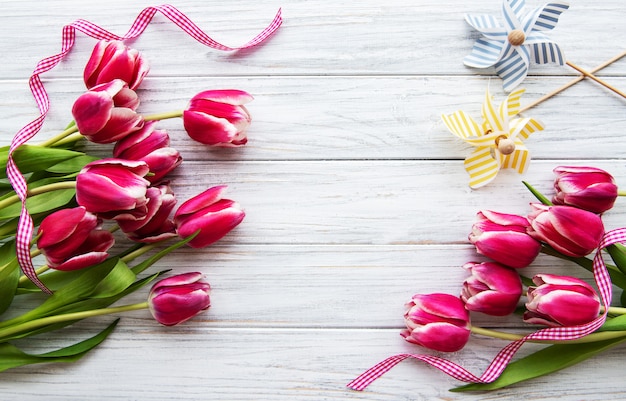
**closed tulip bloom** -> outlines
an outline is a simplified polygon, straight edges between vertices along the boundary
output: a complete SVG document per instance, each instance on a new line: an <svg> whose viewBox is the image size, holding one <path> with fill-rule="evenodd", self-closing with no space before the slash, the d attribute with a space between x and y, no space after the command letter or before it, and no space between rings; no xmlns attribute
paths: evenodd
<svg viewBox="0 0 626 401"><path fill-rule="evenodd" d="M495 262L488 262L480 263L470 262L462 266L470 272L471 276L464 281L461 294L461 299L465 304L465 308L469 310L483 313L494 316L505 316L514 312L523 291L522 282L517 272L511 268Z"/></svg>
<svg viewBox="0 0 626 401"><path fill-rule="evenodd" d="M222 197L227 187L224 185L211 188L183 203L176 211L174 217L174 221L177 227L177 232L180 237L185 238L199 231L197 236L187 243L190 247L195 248L205 247L215 242L223 237L239 224L245 218L245 213L237 202L227 199L223 199Z"/></svg>
<svg viewBox="0 0 626 401"><path fill-rule="evenodd" d="M573 206L596 213L602 213L612 208L618 196L618 188L613 177L607 171L592 167L577 167L561 166L553 169L557 176L554 183L556 194L553 198L553 204Z"/></svg>
<svg viewBox="0 0 626 401"><path fill-rule="evenodd" d="M597 214L578 208L567 206L549 206L534 203L530 205L535 209L528 217L530 222L528 233L537 240L546 243L564 255L575 257L582 257L587 255L597 248L604 234L604 227L601 219Z"/></svg>
<svg viewBox="0 0 626 401"><path fill-rule="evenodd" d="M117 141L131 133L140 129L143 124L143 117L134 111L140 103L137 94L126 86L122 80L116 80L94 87L82 95L76 100L72 108L72 113L79 132L91 142L103 144Z"/></svg>
<svg viewBox="0 0 626 401"><path fill-rule="evenodd" d="M105 219L122 218L134 218L146 215L147 205L146 193L149 183L144 177L148 172L148 167L146 163L139 161L133 161L118 159L102 159L87 164L79 173L76 179L76 199L78 204L85 207L89 211Z"/></svg>
<svg viewBox="0 0 626 401"><path fill-rule="evenodd" d="M100 229L101 220L93 214L88 212L83 206L69 209L63 209L53 213L44 218L38 229L37 246L45 257L50 268L65 271L76 270L102 262L108 257L107 251L114 243L113 235L109 231Z"/></svg>
<svg viewBox="0 0 626 401"><path fill-rule="evenodd" d="M206 282L202 274L198 272L182 274L161 280L152 287L148 299L149 309L155 320L164 325L170 326L185 322L210 307L210 284Z"/></svg>
<svg viewBox="0 0 626 401"><path fill-rule="evenodd" d="M147 243L152 243L177 236L175 226L170 216L171 211L175 208L176 200L173 192L168 185L163 184L155 187L149 187L146 192L147 203L145 215L124 219L120 218L116 220L120 228L126 235L130 239L136 242Z"/></svg>
<svg viewBox="0 0 626 401"><path fill-rule="evenodd" d="M137 50L129 48L120 41L115 40L111 41L101 40L95 46L89 59L84 71L84 80L87 87L89 89L101 84L109 82L116 79L121 79L133 90L137 88L149 70L149 66L147 62L140 54Z"/></svg>
<svg viewBox="0 0 626 401"><path fill-rule="evenodd" d="M183 113L183 121L185 129L191 138L203 144L218 146L240 146L248 143L245 131L251 122L251 117L244 105L253 100L252 96L246 92L238 90L209 90L200 93L192 98L188 107Z"/></svg>
<svg viewBox="0 0 626 401"><path fill-rule="evenodd" d="M457 297L448 294L435 293L431 294L417 294L413 296L411 301L407 303L407 310L404 317L407 328L400 333L406 341L438 351L453 352L462 349L469 340L470 334L469 312L465 308L463 302Z"/></svg>
<svg viewBox="0 0 626 401"><path fill-rule="evenodd" d="M539 274L533 277L534 286L529 287L527 293L528 301L526 305L527 310L524 314L523 318L526 323L545 325L553 327L582 325L593 320L598 316L600 309L600 300L595 290L588 284L578 278L548 274Z"/></svg>
<svg viewBox="0 0 626 401"><path fill-rule="evenodd" d="M468 237L471 243L475 245L477 252L507 266L515 268L522 268L530 265L540 252L541 244L526 232L530 222L523 216L514 215L484 210L477 214L478 220L472 227L472 231Z"/></svg>
<svg viewBox="0 0 626 401"><path fill-rule="evenodd" d="M126 136L116 143L112 153L115 158L145 161L148 165L151 173L145 177L153 184L160 182L166 175L180 165L182 161L182 157L178 151L170 146L170 138L166 131L155 129L156 121L151 121L145 123L141 129Z"/></svg>

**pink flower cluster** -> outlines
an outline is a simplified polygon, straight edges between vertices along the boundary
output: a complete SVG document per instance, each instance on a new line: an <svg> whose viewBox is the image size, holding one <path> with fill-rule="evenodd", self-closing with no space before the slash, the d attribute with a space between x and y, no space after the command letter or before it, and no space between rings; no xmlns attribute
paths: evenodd
<svg viewBox="0 0 626 401"><path fill-rule="evenodd" d="M176 197L166 177L183 162L180 153L171 146L167 131L156 129L157 121L149 121L136 111L141 101L136 91L150 68L140 53L118 41L99 41L95 47L84 71L84 81L88 90L75 101L72 112L78 130L87 140L100 144L114 144L111 157L88 163L76 177L76 207L55 212L47 216L40 225L36 244L50 267L59 270L77 270L102 262L109 256L107 252L115 242L111 232L102 228L103 220L113 220L130 240L143 243L154 243L178 236L184 238L195 235L187 244L196 248L208 246L222 238L243 220L245 213L237 202L224 198L225 185L213 187L186 201L176 209ZM212 90L202 92L192 98L188 107L181 115L185 129L191 138L204 144L216 146L241 146L247 142L245 131L251 120L244 104L253 99L248 93L237 90ZM194 273L193 277L182 277L154 288L150 297L151 310L158 321L168 325L184 321L210 305L208 294L209 286ZM174 304L196 298L200 300L192 306L181 308L163 300L175 300Z"/></svg>
<svg viewBox="0 0 626 401"><path fill-rule="evenodd" d="M618 195L617 187L612 176L603 170L591 167L560 167L554 170L557 176L554 183L555 194L550 204L531 203L532 210L526 217L484 210L478 213L478 219L468 237L479 253L493 261L469 262L463 266L471 275L463 282L460 297L447 294L416 294L408 304L404 317L407 328L400 333L407 341L438 351L457 351L464 347L470 336L470 312L478 312L494 316L504 316L515 312L524 290L518 270L531 264L544 247L549 247L568 257L584 257L597 249L604 235L604 229L601 214L612 207ZM573 326L588 323L598 316L600 309L600 299L592 286L578 278L544 273L535 275L532 279L534 285L527 287L523 320L528 323L549 326Z"/></svg>

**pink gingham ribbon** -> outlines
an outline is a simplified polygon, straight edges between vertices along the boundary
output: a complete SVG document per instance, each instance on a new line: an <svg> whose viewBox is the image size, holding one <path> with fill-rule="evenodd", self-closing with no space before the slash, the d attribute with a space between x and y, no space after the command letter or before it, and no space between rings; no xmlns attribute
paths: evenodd
<svg viewBox="0 0 626 401"><path fill-rule="evenodd" d="M16 233L16 255L21 268L25 275L40 288L47 293L52 293L38 278L30 256L30 243L34 228L33 221L26 208L27 186L26 181L14 161L12 156L15 150L35 136L42 126L50 106L49 97L39 76L55 67L69 52L75 43L76 30L98 40L124 40L138 37L150 23L155 14L159 12L169 19L197 41L209 47L220 50L229 51L249 48L260 44L276 31L282 23L280 8L271 23L260 33L251 40L240 47L230 47L219 43L212 39L185 15L173 6L165 4L146 8L141 11L126 34L122 36L116 35L88 21L81 19L75 21L63 27L62 34L62 49L60 53L43 59L38 63L29 80L29 85L40 112L40 116L26 125L14 136L9 149L7 165L7 176L22 204L21 212Z"/></svg>
<svg viewBox="0 0 626 401"><path fill-rule="evenodd" d="M533 340L559 341L576 339L592 333L602 326L606 319L612 296L612 286L609 274L601 254L603 248L616 243L626 242L626 228L620 228L605 233L593 260L593 271L596 284L599 290L604 307L604 313L591 322L582 325L567 327L553 327L539 330L509 344L500 351L480 377L476 376L457 364L442 358L430 355L412 354L405 353L392 356L375 365L347 384L350 389L361 391L396 365L407 358L412 358L420 360L440 370L459 381L477 383L489 383L495 381L501 374L515 354L526 341Z"/></svg>

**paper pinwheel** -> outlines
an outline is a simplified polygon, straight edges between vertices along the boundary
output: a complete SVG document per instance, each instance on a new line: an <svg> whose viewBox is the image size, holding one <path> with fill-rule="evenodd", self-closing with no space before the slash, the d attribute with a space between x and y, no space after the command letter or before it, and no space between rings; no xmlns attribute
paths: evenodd
<svg viewBox="0 0 626 401"><path fill-rule="evenodd" d="M466 112L458 111L450 115L443 115L442 119L448 129L455 135L477 148L464 160L464 166L470 177L470 188L479 188L491 182L502 168L513 168L521 174L526 170L530 161L530 156L528 150L522 141L528 138L533 132L543 130L544 126L540 121L530 118L511 118L518 114L520 106L520 98L525 89L518 89L508 95L507 99L496 109L493 104L488 89L482 109L483 123L478 125Z"/></svg>
<svg viewBox="0 0 626 401"><path fill-rule="evenodd" d="M558 45L547 37L543 32L551 30L556 26L560 14L569 8L569 4L561 1L555 1L529 11L525 10L525 0L504 0L502 8L505 25L501 25L496 18L490 15L466 15L465 19L467 23L484 35L476 41L470 54L464 58L464 64L471 67L484 68L495 66L495 71L503 80L504 90L508 92L512 90L524 80L528 72L530 61L540 64L553 62L562 66L565 62L564 56Z"/></svg>

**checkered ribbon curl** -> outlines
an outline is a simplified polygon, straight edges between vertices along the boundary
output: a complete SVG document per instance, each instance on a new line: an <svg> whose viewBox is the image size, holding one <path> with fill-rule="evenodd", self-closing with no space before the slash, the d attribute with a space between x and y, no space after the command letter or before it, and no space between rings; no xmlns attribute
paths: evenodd
<svg viewBox="0 0 626 401"><path fill-rule="evenodd" d="M9 180L22 203L22 207L16 234L16 255L21 268L25 275L40 288L47 293L52 293L38 278L30 256L30 243L34 228L33 221L26 208L27 186L25 179L16 165L12 157L15 150L35 136L42 126L50 106L49 98L39 75L55 67L70 51L74 44L77 30L95 39L116 40L123 40L135 38L142 34L158 11L196 40L209 47L220 50L229 51L249 48L260 44L277 30L282 23L280 8L271 23L260 33L251 40L240 47L230 47L219 43L212 39L185 15L173 6L165 4L146 8L141 11L126 34L122 36L116 35L88 21L81 19L75 21L63 27L62 34L62 49L60 53L43 59L38 63L29 80L29 86L39 109L40 116L26 125L14 136L9 149L6 172Z"/></svg>
<svg viewBox="0 0 626 401"><path fill-rule="evenodd" d="M482 375L478 377L457 364L439 357L429 355L407 354L399 354L388 358L375 365L347 384L348 388L361 391L396 365L407 358L412 358L420 360L440 370L459 381L475 383L489 383L495 381L501 374L515 354L526 341L534 340L560 341L577 339L594 332L605 322L608 308L611 302L612 294L612 286L610 277L601 253L602 249L612 244L626 242L626 228L620 228L605 233L593 260L593 271L596 284L599 290L604 307L604 313L591 322L583 325L567 327L552 327L539 330L509 344L499 352Z"/></svg>

